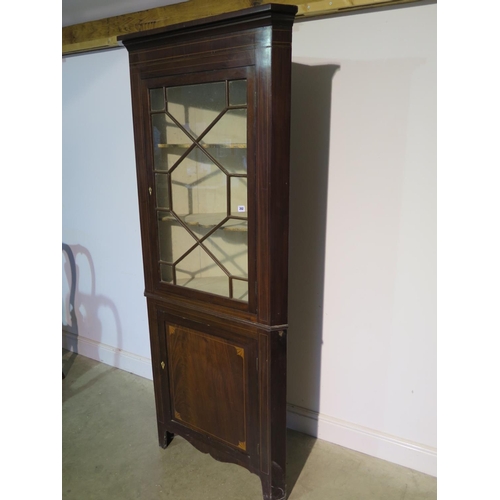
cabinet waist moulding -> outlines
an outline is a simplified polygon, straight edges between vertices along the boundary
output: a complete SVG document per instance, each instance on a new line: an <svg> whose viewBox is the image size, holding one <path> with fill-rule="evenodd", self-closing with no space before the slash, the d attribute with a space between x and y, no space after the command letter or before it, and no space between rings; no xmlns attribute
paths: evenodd
<svg viewBox="0 0 500 500"><path fill-rule="evenodd" d="M296 7L271 4L171 27L137 33L120 38L129 53L140 219L159 441L166 448L176 434L217 459L241 465L261 477L264 500L286 499L286 360L288 264L288 221L291 65L291 36Z"/></svg>

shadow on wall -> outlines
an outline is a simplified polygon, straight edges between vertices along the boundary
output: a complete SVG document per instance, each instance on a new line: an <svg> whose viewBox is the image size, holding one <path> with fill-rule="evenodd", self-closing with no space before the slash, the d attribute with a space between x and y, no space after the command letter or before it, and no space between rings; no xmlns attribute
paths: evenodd
<svg viewBox="0 0 500 500"><path fill-rule="evenodd" d="M71 291L64 297L63 310L63 329L76 335L78 335L78 327L75 309L76 281L76 264L73 252L70 246L64 243L62 245L62 250L66 255L66 260L64 270ZM69 324L65 324L64 320L68 318L69 315Z"/></svg>
<svg viewBox="0 0 500 500"><path fill-rule="evenodd" d="M119 367L119 354L122 344L122 329L118 311L114 303L107 297L96 294L96 280L94 263L88 249L80 245L62 244L63 253L66 257L63 267L63 286L65 278L70 292L63 294L63 321L62 328L65 334L66 346L72 354L66 362L62 373L66 373L70 370L76 356L79 352L90 358L105 362L110 365ZM103 360L102 352L103 324L100 318L100 312L106 316L106 311L110 311L112 316L116 335L114 345L112 349L114 358ZM84 293L81 289L82 280L90 293ZM82 346L82 339L85 339L84 350ZM103 347L107 352L111 352L110 348ZM105 325L106 330L111 329L110 325Z"/></svg>
<svg viewBox="0 0 500 500"><path fill-rule="evenodd" d="M288 373L287 401L292 412L303 408L319 411L323 311L327 199L329 161L332 81L335 74L340 67L336 65L309 66L293 63L292 68L291 138L290 189L289 290ZM317 435L317 420L307 419L310 426L306 432L313 436ZM307 449L299 455L304 464L313 445L312 441ZM288 477L288 486L290 492L298 477ZM302 467L296 464L295 470L299 473ZM289 427L294 428L293 422L289 421Z"/></svg>
<svg viewBox="0 0 500 500"><path fill-rule="evenodd" d="M63 277L65 275L69 284L69 293L64 297L63 295L63 318L62 329L78 337L78 326L75 309L76 281L76 264L73 252L70 246L64 243L62 245L63 256L66 255ZM63 379L69 371L75 360L77 354L74 350L66 360L63 369Z"/></svg>

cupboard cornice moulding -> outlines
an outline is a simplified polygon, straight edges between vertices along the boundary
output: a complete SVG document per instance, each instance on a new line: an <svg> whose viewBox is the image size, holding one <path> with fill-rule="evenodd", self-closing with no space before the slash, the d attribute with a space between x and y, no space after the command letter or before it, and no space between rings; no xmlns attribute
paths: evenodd
<svg viewBox="0 0 500 500"><path fill-rule="evenodd" d="M340 14L357 10L413 3L423 3L423 0L311 0L307 2L302 2L295 0L276 0L272 1L240 0L190 0L185 2L107 18L69 26L62 28L62 56L78 53L94 51L112 48L120 46L118 37L125 35L192 21L270 3L293 5L298 6L297 20L315 18L322 16Z"/></svg>

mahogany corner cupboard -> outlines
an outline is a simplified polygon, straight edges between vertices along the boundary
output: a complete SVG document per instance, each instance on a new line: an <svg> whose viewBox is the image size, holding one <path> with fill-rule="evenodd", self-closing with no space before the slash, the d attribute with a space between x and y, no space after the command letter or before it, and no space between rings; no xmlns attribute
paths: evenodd
<svg viewBox="0 0 500 500"><path fill-rule="evenodd" d="M292 26L297 7L270 4L197 21L120 37L129 54L142 247L159 440L165 448L177 434L218 460L239 464L261 477L265 500L286 499L286 349L287 329L290 108Z"/></svg>

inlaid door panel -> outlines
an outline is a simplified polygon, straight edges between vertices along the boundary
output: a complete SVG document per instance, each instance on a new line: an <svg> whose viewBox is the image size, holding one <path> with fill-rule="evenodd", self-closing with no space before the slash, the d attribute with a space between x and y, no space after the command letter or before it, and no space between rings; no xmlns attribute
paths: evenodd
<svg viewBox="0 0 500 500"><path fill-rule="evenodd" d="M198 432L208 435L243 451L248 451L249 442L248 429L248 379L249 357L254 356L250 338L246 342L237 341L190 328L173 324L165 324L166 343L169 373L171 413L173 420Z"/></svg>

